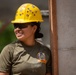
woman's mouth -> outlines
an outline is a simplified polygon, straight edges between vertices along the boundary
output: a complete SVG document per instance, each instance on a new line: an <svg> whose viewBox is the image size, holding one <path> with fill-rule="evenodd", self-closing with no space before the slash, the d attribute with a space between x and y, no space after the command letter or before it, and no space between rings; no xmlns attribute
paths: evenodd
<svg viewBox="0 0 76 75"><path fill-rule="evenodd" d="M23 35L22 31L19 31L15 33L17 37L19 37Z"/></svg>

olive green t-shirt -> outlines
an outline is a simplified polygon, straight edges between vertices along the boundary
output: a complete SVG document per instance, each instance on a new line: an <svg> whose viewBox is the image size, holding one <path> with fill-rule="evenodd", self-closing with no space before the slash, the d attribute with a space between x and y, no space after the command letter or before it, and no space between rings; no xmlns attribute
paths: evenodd
<svg viewBox="0 0 76 75"><path fill-rule="evenodd" d="M52 63L51 59L52 61L51 56L51 51L45 46L37 42L36 43L34 46L28 46L21 42L21 41L17 41L15 42L10 44L6 46L5 46L0 55L0 72L9 72L10 74L11 75L45 75L47 73L51 72L52 64L50 63Z"/></svg>

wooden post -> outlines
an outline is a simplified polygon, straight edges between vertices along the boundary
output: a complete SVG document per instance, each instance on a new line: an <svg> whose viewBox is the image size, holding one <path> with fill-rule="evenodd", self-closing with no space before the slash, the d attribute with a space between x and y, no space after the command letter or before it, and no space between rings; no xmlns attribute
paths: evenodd
<svg viewBox="0 0 76 75"><path fill-rule="evenodd" d="M49 0L48 5L49 3L49 18L51 30L51 46L52 50L53 64L53 75L58 75L58 42L57 29L57 21L56 8L56 0Z"/></svg>

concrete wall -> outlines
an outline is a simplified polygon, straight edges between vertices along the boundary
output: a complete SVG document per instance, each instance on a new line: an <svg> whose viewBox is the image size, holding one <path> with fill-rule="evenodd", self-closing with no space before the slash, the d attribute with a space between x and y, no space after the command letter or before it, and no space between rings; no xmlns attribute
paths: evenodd
<svg viewBox="0 0 76 75"><path fill-rule="evenodd" d="M58 30L58 43L59 47L58 45L59 51L58 50L59 55L59 75L76 75L76 0L57 0L57 16Z"/></svg>

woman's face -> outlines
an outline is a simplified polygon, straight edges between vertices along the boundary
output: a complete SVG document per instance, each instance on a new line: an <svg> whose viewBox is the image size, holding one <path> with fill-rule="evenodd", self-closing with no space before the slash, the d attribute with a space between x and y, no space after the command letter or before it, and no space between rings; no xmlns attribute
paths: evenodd
<svg viewBox="0 0 76 75"><path fill-rule="evenodd" d="M32 26L28 23L24 24L14 24L14 29L15 27L14 31L16 36L18 40L22 41L31 40L33 37L34 39L34 34L37 28L34 24L34 26Z"/></svg>

